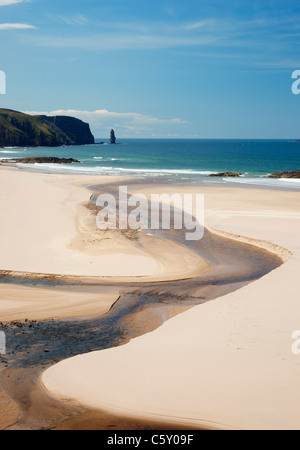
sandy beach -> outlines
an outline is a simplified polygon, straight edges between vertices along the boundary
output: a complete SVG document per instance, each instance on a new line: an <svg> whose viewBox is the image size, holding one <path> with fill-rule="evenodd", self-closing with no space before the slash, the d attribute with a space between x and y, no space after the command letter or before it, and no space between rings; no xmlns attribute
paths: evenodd
<svg viewBox="0 0 300 450"><path fill-rule="evenodd" d="M300 397L298 386L300 381L299 358L292 353L292 333L299 328L299 303L297 275L300 267L299 229L300 213L299 193L258 189L219 187L207 187L200 190L206 197L206 225L234 239L254 243L278 254L284 262L282 266L259 280L235 292L192 309L168 321L155 331L140 337L121 347L88 354L65 360L49 369L43 374L43 382L47 389L60 398L72 400L92 407L105 409L129 416L166 420L174 423L231 429L299 429ZM176 186L168 191L176 192Z"/></svg>
<svg viewBox="0 0 300 450"><path fill-rule="evenodd" d="M206 303L176 311L162 325L158 322L155 330L131 340L126 345L76 356L51 365L40 378L49 394L59 401L74 403L122 417L168 423L183 427L234 429L299 429L300 397L296 388L300 378L298 358L292 352L292 332L300 328L297 280L300 262L299 233L300 209L298 192L228 187L210 187L194 188L169 185L163 187L165 193L205 193L205 226L216 235L223 236L232 241L262 248L280 257L283 265L253 283ZM33 173L0 167L0 204L2 215L0 240L1 250L0 267L2 275L38 281L36 286L13 282L0 284L0 322L8 324L14 321L36 321L41 324L56 320L100 317L107 313L120 297L121 283L165 283L170 281L209 275L212 270L209 263L195 252L177 243L144 234L139 240L131 239L118 232L100 232L96 230L92 213L88 206L91 193L84 185L127 180L122 178L92 177ZM1 417L0 427L4 428L16 422L18 406L2 391L1 404L8 405ZM149 196L163 188L154 186L138 191ZM39 281L47 278L67 284L48 286Z"/></svg>
<svg viewBox="0 0 300 450"><path fill-rule="evenodd" d="M65 289L22 286L11 284L7 285L1 284L0 312L1 322L24 321L26 320L37 321L41 320L96 316L105 314L119 298L119 291L103 288L103 292L81 292L75 289Z"/></svg>
<svg viewBox="0 0 300 450"><path fill-rule="evenodd" d="M131 280L148 277L149 281L162 281L191 276L199 270L210 270L205 262L181 246L158 240L143 239L143 246L148 249L145 251L132 240L126 238L120 233L103 232L100 237L95 222L95 218L87 207L91 193L82 185L120 181L122 177L79 177L75 175L64 175L32 173L1 168L0 191L0 202L2 209L2 218L0 226L0 245L1 249L0 270L20 275L39 274L46 274L76 277L118 278L126 281L127 276Z"/></svg>
<svg viewBox="0 0 300 450"><path fill-rule="evenodd" d="M0 85L0 431L102 431L99 446L126 445L142 448L151 445L202 446L200 431L238 430L300 430L300 301L299 290L300 258L300 6L295 0L225 1L214 0L166 1L78 1L0 0L0 34L6 44L1 46Z"/></svg>
<svg viewBox="0 0 300 450"><path fill-rule="evenodd" d="M0 205L2 213L0 240L1 251L0 264L1 275L12 281L0 283L0 324L23 323L30 327L36 322L43 323L48 321L77 319L84 320L99 317L107 313L120 297L120 291L115 284L119 282L158 282L191 277L200 272L205 273L210 271L210 266L202 258L180 245L160 239L152 239L146 235L141 238L142 245L120 233L110 232L99 233L96 227L95 218L88 206L91 193L85 186L90 184L113 183L127 178L43 174L24 171L2 166L0 181ZM15 422L19 414L18 406L1 390L1 404L6 406L1 409L1 428L5 428ZM52 285L44 284L45 279L49 282L53 281ZM7 366L5 356L1 361ZM13 278L25 281L13 282ZM31 280L28 286L25 282L26 279ZM83 282L87 283L86 287L79 285ZM114 286L104 285L113 282Z"/></svg>

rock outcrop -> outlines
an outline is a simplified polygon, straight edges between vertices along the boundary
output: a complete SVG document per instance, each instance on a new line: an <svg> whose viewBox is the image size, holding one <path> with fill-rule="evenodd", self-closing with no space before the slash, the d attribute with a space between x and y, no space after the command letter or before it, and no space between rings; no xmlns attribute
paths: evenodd
<svg viewBox="0 0 300 450"><path fill-rule="evenodd" d="M275 173L271 175L269 175L269 178L293 178L300 179L300 170L294 170L296 171L287 172L287 171L279 173Z"/></svg>
<svg viewBox="0 0 300 450"><path fill-rule="evenodd" d="M208 176L213 177L239 177L243 174L239 173L225 172L226 173L221 173L211 174Z"/></svg>
<svg viewBox="0 0 300 450"><path fill-rule="evenodd" d="M80 161L70 158L45 157L27 157L25 158L21 158L5 160L0 160L1 163L6 163L13 164L17 163L28 164L36 164L34 163L41 164L49 163L56 164L64 164L79 163Z"/></svg>
<svg viewBox="0 0 300 450"><path fill-rule="evenodd" d="M112 129L110 133L110 143L112 144L116 144L116 138L114 130Z"/></svg>
<svg viewBox="0 0 300 450"><path fill-rule="evenodd" d="M64 116L49 117L47 116L33 116L16 111L4 109L0 109L0 146L5 146L20 147L20 146L29 147L45 146L54 147L66 145L83 145L94 144L95 141L90 129L89 125L75 118Z"/></svg>

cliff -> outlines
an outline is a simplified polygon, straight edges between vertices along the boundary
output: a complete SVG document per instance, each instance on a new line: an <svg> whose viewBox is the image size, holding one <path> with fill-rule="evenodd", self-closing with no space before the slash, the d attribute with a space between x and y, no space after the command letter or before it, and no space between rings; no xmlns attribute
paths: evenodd
<svg viewBox="0 0 300 450"><path fill-rule="evenodd" d="M65 145L81 145L94 144L94 138L90 130L89 125L76 118L61 116L52 117L44 116L33 116L12 110L0 109L0 146L22 146L27 147L46 146L55 147Z"/></svg>

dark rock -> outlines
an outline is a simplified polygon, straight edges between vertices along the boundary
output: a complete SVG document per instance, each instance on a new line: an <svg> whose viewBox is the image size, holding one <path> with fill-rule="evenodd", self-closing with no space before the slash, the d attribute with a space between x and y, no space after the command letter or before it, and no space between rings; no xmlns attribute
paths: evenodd
<svg viewBox="0 0 300 450"><path fill-rule="evenodd" d="M239 177L243 174L241 173L236 173L227 172L223 173L211 174L208 176L213 177Z"/></svg>
<svg viewBox="0 0 300 450"><path fill-rule="evenodd" d="M80 161L71 158L65 159L67 158L47 157L25 157L27 158L23 158L4 160L0 160L0 162L5 163L15 163L32 164L36 163L41 164L45 163L62 164L80 163Z"/></svg>
<svg viewBox="0 0 300 450"><path fill-rule="evenodd" d="M110 133L110 143L112 144L116 144L116 138L114 130L112 129Z"/></svg>
<svg viewBox="0 0 300 450"><path fill-rule="evenodd" d="M279 173L275 173L271 175L269 175L269 178L291 178L300 179L300 170L294 170L296 171L287 172L287 171Z"/></svg>

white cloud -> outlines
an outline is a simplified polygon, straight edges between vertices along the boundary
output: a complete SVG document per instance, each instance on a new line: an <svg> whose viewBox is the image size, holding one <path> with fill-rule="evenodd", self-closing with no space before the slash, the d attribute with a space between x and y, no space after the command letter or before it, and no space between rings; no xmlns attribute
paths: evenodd
<svg viewBox="0 0 300 450"><path fill-rule="evenodd" d="M181 119L177 118L169 119L162 119L152 116L138 113L130 112L125 113L111 112L107 110L103 109L103 110L90 111L70 110L59 110L48 112L39 112L35 111L27 112L28 114L37 115L43 115L58 116L65 115L77 117L82 120L121 119L125 119L132 122L143 124L159 124L182 123L180 124L187 123Z"/></svg>
<svg viewBox="0 0 300 450"><path fill-rule="evenodd" d="M113 112L104 109L102 110L91 111L69 110L43 111L24 111L25 113L33 115L38 115L59 116L64 115L78 118L90 124L92 131L95 135L100 137L106 135L108 130L112 127L122 131L121 134L126 135L135 134L142 132L145 134L149 134L158 129L160 130L165 127L170 127L179 126L187 123L187 122L179 118L164 119L149 115L145 115L140 113L130 112L125 113Z"/></svg>
<svg viewBox="0 0 300 450"><path fill-rule="evenodd" d="M181 47L208 47L222 45L231 47L240 42L247 34L252 43L257 39L255 31L264 29L269 30L270 24L260 20L237 21L225 19L205 18L189 22L153 22L149 21L135 22L124 22L116 21L100 22L89 20L84 16L75 15L70 17L59 16L55 19L70 25L83 25L90 24L90 32L78 33L74 35L69 34L59 35L41 35L38 40L28 40L34 45L62 49L80 49L90 51L97 51L154 49Z"/></svg>
<svg viewBox="0 0 300 450"><path fill-rule="evenodd" d="M0 30L8 30L25 29L35 29L37 28L31 25L18 23L2 23L4 24L0 24Z"/></svg>
<svg viewBox="0 0 300 450"><path fill-rule="evenodd" d="M89 21L85 16L81 15L78 14L78 15L70 17L60 16L56 19L58 20L69 25L79 25L84 26L82 25L87 25Z"/></svg>
<svg viewBox="0 0 300 450"><path fill-rule="evenodd" d="M189 30L205 29L210 28L217 28L218 23L216 20L212 19L208 19L206 20L202 20L194 23L190 23L190 24L184 26L184 29Z"/></svg>
<svg viewBox="0 0 300 450"><path fill-rule="evenodd" d="M265 55L267 50L274 51L281 50L288 51L291 46L289 39L296 39L300 29L298 16L291 18L283 15L280 19L268 18L248 18L240 21L234 18L218 17L194 17L194 20L188 21L167 20L163 21L142 21L136 22L113 20L104 21L94 17L88 18L84 15L74 14L69 16L60 16L49 18L53 21L67 24L75 28L66 33L65 29L59 33L41 33L38 39L29 35L26 39L27 44L37 46L55 48L60 50L71 49L90 51L137 50L147 50L171 48L219 48L219 54L222 59L223 48L234 49L238 47L255 50ZM288 38L287 32L293 33L294 38ZM235 51L231 54L235 58Z"/></svg>
<svg viewBox="0 0 300 450"><path fill-rule="evenodd" d="M162 35L124 34L119 35L115 34L94 34L96 35L84 36L65 37L47 36L42 36L37 40L31 42L35 45L52 48L81 49L91 51L103 51L133 49L154 49L191 46L204 46L213 43L216 39L212 36L187 37Z"/></svg>
<svg viewBox="0 0 300 450"><path fill-rule="evenodd" d="M0 0L0 7L2 6L13 5L11 4L21 3L27 0Z"/></svg>

